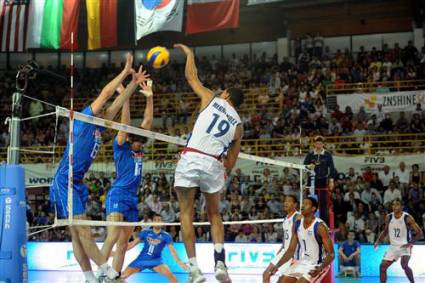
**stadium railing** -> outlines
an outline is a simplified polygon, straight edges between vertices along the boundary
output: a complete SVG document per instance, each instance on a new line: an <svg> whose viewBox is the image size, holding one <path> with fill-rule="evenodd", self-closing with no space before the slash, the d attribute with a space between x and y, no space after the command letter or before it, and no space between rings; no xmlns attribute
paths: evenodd
<svg viewBox="0 0 425 283"><path fill-rule="evenodd" d="M380 92L384 93L389 92L404 91L421 89L425 89L425 80L405 80L401 81L397 81L375 82L353 83L331 84L326 85L326 95L332 95L352 93L357 93Z"/></svg>

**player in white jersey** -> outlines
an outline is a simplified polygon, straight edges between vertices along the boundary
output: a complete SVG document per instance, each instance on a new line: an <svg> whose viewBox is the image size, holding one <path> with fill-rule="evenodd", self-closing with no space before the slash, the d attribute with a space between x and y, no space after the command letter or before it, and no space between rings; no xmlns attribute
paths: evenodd
<svg viewBox="0 0 425 283"><path fill-rule="evenodd" d="M283 222L283 242L281 247L273 260L266 269L263 274L263 283L269 283L271 277L271 273L270 273L273 268L283 256L285 252L289 247L290 242L292 235L293 227L296 221L301 219L302 215L296 211L298 203L297 198L293 195L286 195L284 203L284 210L287 214ZM278 272L279 276L283 276L290 265L291 265L292 261L288 261L280 267ZM299 255L295 254L294 258L297 259Z"/></svg>
<svg viewBox="0 0 425 283"><path fill-rule="evenodd" d="M303 218L295 223L292 237L288 249L272 270L272 274L276 273L280 267L291 259L297 251L297 245L300 244L300 256L299 260L295 262L286 270L285 275L279 278L279 283L291 283L320 282L327 273L335 256L332 240L330 238L328 229L325 223L320 219L315 217L314 215L318 207L318 203L316 199L312 197L307 197L303 203L301 211ZM324 251L327 256L322 256Z"/></svg>
<svg viewBox="0 0 425 283"><path fill-rule="evenodd" d="M407 277L410 282L414 282L413 272L408 265L410 259L412 247L414 243L422 238L422 231L413 218L407 213L402 211L402 202L398 199L392 200L392 208L393 212L386 216L386 224L384 229L379 236L375 244L375 250L379 244L387 235L389 236L390 246L384 256L380 266L380 282L382 283L386 282L387 276L386 272L390 265L391 265L401 257L401 265L404 270ZM412 239L411 235L413 231L414 236Z"/></svg>
<svg viewBox="0 0 425 283"><path fill-rule="evenodd" d="M198 78L193 51L185 45L178 44L174 47L181 49L187 57L185 73L187 81L193 90L201 99L201 107L191 135L176 167L174 186L179 200L180 210L181 231L189 261L190 273L189 282L197 283L206 281L197 265L195 247L195 232L193 226L193 221L195 198L198 188L204 194L209 222L211 223L211 233L214 244L215 276L219 282L231 282L225 265L224 238L224 230L219 209L221 191L224 187L225 169L231 170L235 165L240 149L243 130L241 124L241 120L236 110L243 101L243 92L235 88L226 89L217 98L212 91L204 87Z"/></svg>

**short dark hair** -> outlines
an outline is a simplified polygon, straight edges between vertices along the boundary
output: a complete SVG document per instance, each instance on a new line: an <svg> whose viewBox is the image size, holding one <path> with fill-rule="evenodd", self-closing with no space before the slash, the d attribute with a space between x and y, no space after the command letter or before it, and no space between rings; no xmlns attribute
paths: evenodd
<svg viewBox="0 0 425 283"><path fill-rule="evenodd" d="M241 89L237 88L228 88L227 91L228 92L230 96L230 100L235 107L238 108L244 101L244 93Z"/></svg>
<svg viewBox="0 0 425 283"><path fill-rule="evenodd" d="M354 233L355 235L355 231L353 230L349 230L348 233Z"/></svg>
<svg viewBox="0 0 425 283"><path fill-rule="evenodd" d="M156 217L160 217L162 216L158 213L154 213L152 218Z"/></svg>
<svg viewBox="0 0 425 283"><path fill-rule="evenodd" d="M293 202L297 204L298 202L297 197L291 194L289 194L284 197L286 198L287 197L292 198Z"/></svg>
<svg viewBox="0 0 425 283"><path fill-rule="evenodd" d="M318 207L318 202L314 197L308 196L310 197L305 198L311 201L312 205L312 206L316 208L317 211Z"/></svg>
<svg viewBox="0 0 425 283"><path fill-rule="evenodd" d="M147 138L143 136L133 134L129 134L127 135L131 142L139 142L143 144L147 142Z"/></svg>
<svg viewBox="0 0 425 283"><path fill-rule="evenodd" d="M401 199L399 198L395 198L397 199L392 200L391 204L395 204L393 203L396 202L400 203L400 205L403 205L403 203Z"/></svg>

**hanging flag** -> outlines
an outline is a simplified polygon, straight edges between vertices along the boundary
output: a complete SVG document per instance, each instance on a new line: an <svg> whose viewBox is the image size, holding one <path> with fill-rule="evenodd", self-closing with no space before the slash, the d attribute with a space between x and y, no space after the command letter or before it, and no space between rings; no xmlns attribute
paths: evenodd
<svg viewBox="0 0 425 283"><path fill-rule="evenodd" d="M29 7L29 30L27 38L28 48L33 48L70 49L71 45L70 40L72 31L74 34L74 48L78 48L76 39L78 35L78 23L80 7L80 0L31 0Z"/></svg>
<svg viewBox="0 0 425 283"><path fill-rule="evenodd" d="M23 52L26 47L26 38L28 23L28 0L24 1L25 0L0 0L0 47L2 52Z"/></svg>
<svg viewBox="0 0 425 283"><path fill-rule="evenodd" d="M135 0L136 28L136 40L137 40L149 34L160 31L175 31L182 32L183 14L183 9L184 1L180 0Z"/></svg>
<svg viewBox="0 0 425 283"><path fill-rule="evenodd" d="M228 28L235 28L239 26L239 12L240 0L188 0L187 13L186 34L190 34L210 31Z"/></svg>
<svg viewBox="0 0 425 283"><path fill-rule="evenodd" d="M88 49L91 50L95 49L113 47L117 46L117 0L86 0L87 16L88 38ZM126 30L121 31L126 33Z"/></svg>

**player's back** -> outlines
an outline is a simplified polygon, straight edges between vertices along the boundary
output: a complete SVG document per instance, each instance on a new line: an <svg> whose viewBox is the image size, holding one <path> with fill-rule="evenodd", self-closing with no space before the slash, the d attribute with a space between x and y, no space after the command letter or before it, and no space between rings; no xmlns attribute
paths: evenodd
<svg viewBox="0 0 425 283"><path fill-rule="evenodd" d="M192 133L187 143L187 148L191 148L216 157L220 156L226 151L233 140L237 126L242 122L236 110L225 100L218 97L214 97L207 107L200 112L195 123Z"/></svg>
<svg viewBox="0 0 425 283"><path fill-rule="evenodd" d="M101 132L105 129L104 128L75 119L74 126L73 171L74 182L82 181L84 175L88 170L96 156L101 144L102 140ZM58 168L57 173L64 176L68 176L68 163L69 143L68 143L61 161ZM93 115L90 105L80 112L89 116L93 116Z"/></svg>
<svg viewBox="0 0 425 283"><path fill-rule="evenodd" d="M307 262L311 264L318 264L322 262L323 258L323 246L318 234L318 228L321 223L325 224L321 219L315 218L311 224L306 229L304 226L304 217L302 219L296 222L295 230L297 233L299 243L301 251L301 256L300 260Z"/></svg>
<svg viewBox="0 0 425 283"><path fill-rule="evenodd" d="M137 195L138 188L140 185L142 178L142 171L143 151L133 151L129 142L125 142L124 144L120 145L118 143L117 137L115 137L113 145L113 153L115 165L116 172L117 176L112 185L112 188L118 188L129 192Z"/></svg>
<svg viewBox="0 0 425 283"><path fill-rule="evenodd" d="M143 248L138 258L142 260L148 260L160 258L163 250L165 247L172 243L172 239L170 235L162 229L159 233L154 232L152 228L142 230L139 234L139 238L144 244Z"/></svg>
<svg viewBox="0 0 425 283"><path fill-rule="evenodd" d="M290 217L285 217L283 223L283 230L284 234L283 243L284 249L286 250L289 248L290 240L292 237L293 230L293 226L296 221L299 214L298 212L294 212Z"/></svg>
<svg viewBox="0 0 425 283"><path fill-rule="evenodd" d="M404 245L408 243L410 239L410 232L408 228L407 220L409 216L409 214L403 211L401 217L397 219L394 214L395 213L390 213L389 218L389 224L388 229L390 244L396 246L400 246Z"/></svg>

